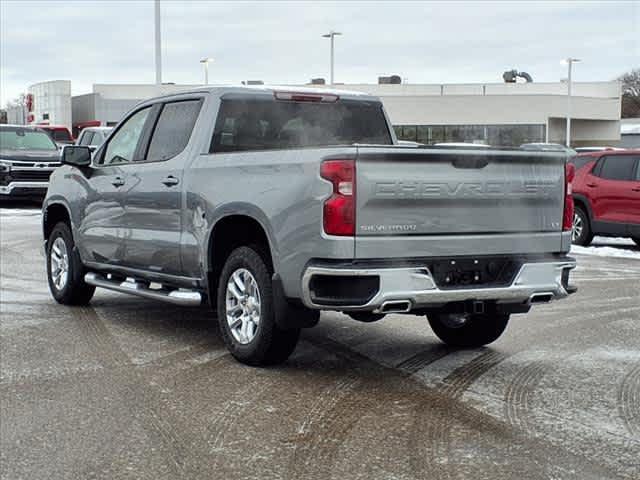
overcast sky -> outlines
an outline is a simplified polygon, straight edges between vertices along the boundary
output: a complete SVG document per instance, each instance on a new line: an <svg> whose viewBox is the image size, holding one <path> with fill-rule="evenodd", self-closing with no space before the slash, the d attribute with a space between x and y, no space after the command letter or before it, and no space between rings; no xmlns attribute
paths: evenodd
<svg viewBox="0 0 640 480"><path fill-rule="evenodd" d="M344 33L336 39L336 83L376 83L378 75L399 74L410 83L499 82L504 69L515 68L529 72L536 81L557 81L567 74L559 59L571 56L584 59L575 69L575 81L609 80L634 67L640 67L640 0L591 2L579 1L550 1L368 2L334 3L321 1L275 2L161 1L162 31L163 82L203 83L202 56L216 59L210 66L210 83L236 83L248 79L261 79L268 83L304 83L313 77L329 77L329 41L320 36L333 28ZM71 79L73 94L89 93L94 83L153 83L154 79L154 0L60 1L0 0L0 105L15 97L34 82L57 79Z"/></svg>

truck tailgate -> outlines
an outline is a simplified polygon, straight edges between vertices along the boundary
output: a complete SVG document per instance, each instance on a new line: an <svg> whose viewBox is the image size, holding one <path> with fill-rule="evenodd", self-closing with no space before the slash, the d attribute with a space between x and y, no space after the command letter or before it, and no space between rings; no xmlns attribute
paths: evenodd
<svg viewBox="0 0 640 480"><path fill-rule="evenodd" d="M356 163L357 178L356 231L356 257L405 256L506 253L530 251L560 251L564 202L564 164L567 158L561 153L531 152L512 150L474 150L359 147ZM392 253L377 240L388 239L396 245ZM496 242L480 251L473 251L484 239ZM469 240L467 253L464 239ZM425 246L438 244L437 249ZM402 242L399 236L411 241Z"/></svg>

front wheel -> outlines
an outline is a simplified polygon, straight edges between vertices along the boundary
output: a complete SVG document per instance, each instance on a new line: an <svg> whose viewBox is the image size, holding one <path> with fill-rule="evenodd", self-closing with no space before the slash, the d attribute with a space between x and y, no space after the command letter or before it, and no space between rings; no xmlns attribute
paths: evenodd
<svg viewBox="0 0 640 480"><path fill-rule="evenodd" d="M71 231L67 223L60 222L53 229L47 241L47 247L46 251L48 284L52 295L58 303L66 305L87 305L95 293L95 287L84 282L84 276L85 270L75 246Z"/></svg>
<svg viewBox="0 0 640 480"><path fill-rule="evenodd" d="M219 328L224 341L231 354L239 361L248 365L259 366L283 363L294 350L298 341L300 329L290 329L284 330L278 327L275 321L275 317L271 270L257 249L249 247L239 247L232 252L224 265L219 281L217 297L217 308Z"/></svg>
<svg viewBox="0 0 640 480"><path fill-rule="evenodd" d="M445 343L450 346L467 348L478 347L489 344L498 339L506 328L510 316L507 314L475 314L439 313L428 315L428 319L433 332Z"/></svg>

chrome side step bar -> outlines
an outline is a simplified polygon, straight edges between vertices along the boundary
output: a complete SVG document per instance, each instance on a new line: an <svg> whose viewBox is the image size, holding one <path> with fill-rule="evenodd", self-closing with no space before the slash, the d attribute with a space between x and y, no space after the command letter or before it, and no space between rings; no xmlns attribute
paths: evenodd
<svg viewBox="0 0 640 480"><path fill-rule="evenodd" d="M88 284L122 293L126 293L142 297L166 302L183 306L199 306L202 302L202 294L196 291L183 289L176 290L152 289L147 285L129 278L122 282L118 280L113 280L104 275L92 272L85 274L84 280Z"/></svg>

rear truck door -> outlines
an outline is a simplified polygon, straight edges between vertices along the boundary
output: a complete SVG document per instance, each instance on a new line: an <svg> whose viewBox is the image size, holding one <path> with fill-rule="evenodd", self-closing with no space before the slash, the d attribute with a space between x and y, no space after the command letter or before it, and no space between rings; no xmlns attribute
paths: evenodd
<svg viewBox="0 0 640 480"><path fill-rule="evenodd" d="M530 152L515 150L487 150L376 148L359 147L356 163L356 228L355 249L357 259L467 255L557 252L561 250L563 217L565 198L565 155L557 152Z"/></svg>

